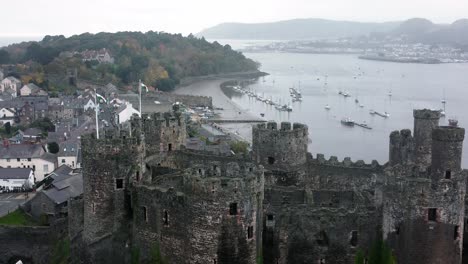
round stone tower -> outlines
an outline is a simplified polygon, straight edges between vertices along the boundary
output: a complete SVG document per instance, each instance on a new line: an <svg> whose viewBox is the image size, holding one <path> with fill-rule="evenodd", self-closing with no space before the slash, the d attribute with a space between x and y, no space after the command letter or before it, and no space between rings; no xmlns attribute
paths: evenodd
<svg viewBox="0 0 468 264"><path fill-rule="evenodd" d="M390 223L390 228L383 228L387 231L385 236L395 250L398 263L424 263L431 264L454 263L461 263L463 238L465 206L466 182L466 174L461 168L462 148L465 130L462 128L450 126L437 127L432 130L432 148L431 163L426 172L415 173L410 167L409 171L399 170L393 172L398 175L397 185L389 188L385 199L388 201L384 207L384 225Z"/></svg>
<svg viewBox="0 0 468 264"><path fill-rule="evenodd" d="M414 133L415 149L414 162L421 168L426 168L430 165L431 161L432 137L432 130L437 127L439 122L440 116L440 112L435 110L424 109L420 110L413 110L414 122Z"/></svg>
<svg viewBox="0 0 468 264"><path fill-rule="evenodd" d="M445 126L443 127L439 127L433 130L432 137L432 159L431 170L432 174L449 179L454 175L458 174L461 170L462 151L465 132L463 128L451 126Z"/></svg>
<svg viewBox="0 0 468 264"><path fill-rule="evenodd" d="M252 144L253 159L257 162L268 167L274 166L281 168L283 167L298 166L305 164L306 162L308 142L308 128L305 124L294 123L291 128L291 123L287 122L282 122L280 128L277 127L277 123L273 122L269 122L266 124L260 124L254 127L253 128L253 146Z"/></svg>
<svg viewBox="0 0 468 264"><path fill-rule="evenodd" d="M86 245L91 245L98 241L102 242L106 238L111 238L113 234L127 228L126 221L129 220L130 204L130 197L127 192L130 182L138 177L142 151L138 136L132 137L125 131L116 131L115 134L108 133L103 138L97 139L92 135L82 136L83 178L84 221L83 238ZM92 257L94 262L100 262L100 260ZM91 246L88 250L93 257L92 250ZM99 253L94 256L99 258Z"/></svg>

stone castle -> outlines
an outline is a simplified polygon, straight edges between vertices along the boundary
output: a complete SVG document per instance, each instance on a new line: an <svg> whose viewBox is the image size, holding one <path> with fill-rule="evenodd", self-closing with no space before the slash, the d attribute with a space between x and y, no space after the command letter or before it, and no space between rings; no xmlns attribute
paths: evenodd
<svg viewBox="0 0 468 264"><path fill-rule="evenodd" d="M209 263L214 264L253 263L353 263L357 250L368 252L375 241L382 240L389 245L398 262L406 264L417 263L434 264L461 263L464 238L466 171L461 169L462 146L465 131L454 123L450 126L439 126L439 112L425 109L414 111L414 135L408 130L396 131L390 134L389 162L382 166L375 161L369 164L362 161L352 162L349 157L340 162L333 156L327 160L320 153L313 157L308 151L308 127L302 124L283 122L279 126L273 122L257 125L253 128L252 152L248 155L216 156L209 153L188 150L183 147L186 137L185 121L178 112L151 115L133 119L129 124L118 130L107 131L104 138L97 139L92 135L82 138L84 190L83 198L69 202L69 232L73 263Z"/></svg>

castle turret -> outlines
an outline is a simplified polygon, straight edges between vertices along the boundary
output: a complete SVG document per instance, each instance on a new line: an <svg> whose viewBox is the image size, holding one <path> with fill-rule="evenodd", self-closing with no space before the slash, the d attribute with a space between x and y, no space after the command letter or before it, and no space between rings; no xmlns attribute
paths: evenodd
<svg viewBox="0 0 468 264"><path fill-rule="evenodd" d="M413 110L414 122L414 131L415 149L414 162L421 168L425 169L430 165L431 161L432 137L432 130L437 127L439 122L440 116L440 112L435 110L424 109L420 110Z"/></svg>
<svg viewBox="0 0 468 264"><path fill-rule="evenodd" d="M274 166L278 168L284 167L297 166L305 164L307 159L308 133L308 128L305 124L294 123L292 127L290 122L282 122L280 128L277 127L277 123L273 122L269 122L266 124L260 124L253 128L253 144L252 148L254 160L257 162L266 166Z"/></svg>
<svg viewBox="0 0 468 264"><path fill-rule="evenodd" d="M138 134L131 138L127 131L108 131L104 138L96 139L93 134L82 137L83 175L84 224L83 233L83 239L89 259L84 262L93 263L122 263L125 252L126 234L128 234L128 222L131 218L130 199L128 187L132 181L138 177L139 171L138 164L140 164L142 152L139 143ZM115 239L114 234L118 234L119 239ZM101 251L104 247L108 251ZM110 258L107 256L115 256Z"/></svg>
<svg viewBox="0 0 468 264"><path fill-rule="evenodd" d="M163 152L168 152L181 149L179 147L185 143L186 135L186 128L185 121L178 111L171 113L155 113L150 116L144 115L143 118L143 128L145 135L146 152L148 156L154 155Z"/></svg>
<svg viewBox="0 0 468 264"><path fill-rule="evenodd" d="M464 224L466 184L465 173L461 168L462 148L465 130L462 128L450 126L432 128L431 139L431 162L426 172L414 170L412 166L408 166L388 171L387 179L389 184L386 186L383 224L384 236L395 250L398 263L426 263L431 264L454 263L461 263ZM424 141L420 141L420 146L426 147L428 141L426 137ZM421 130L418 135L427 136Z"/></svg>
<svg viewBox="0 0 468 264"><path fill-rule="evenodd" d="M439 127L433 130L432 137L432 157L431 170L432 174L442 178L451 179L452 175L455 175L461 171L462 150L465 131L463 128L452 126L446 126L442 127Z"/></svg>
<svg viewBox="0 0 468 264"><path fill-rule="evenodd" d="M390 134L389 158L389 162L391 166L398 164L407 164L413 160L414 150L414 139L411 135L411 131L409 129L405 129L400 131L395 131Z"/></svg>

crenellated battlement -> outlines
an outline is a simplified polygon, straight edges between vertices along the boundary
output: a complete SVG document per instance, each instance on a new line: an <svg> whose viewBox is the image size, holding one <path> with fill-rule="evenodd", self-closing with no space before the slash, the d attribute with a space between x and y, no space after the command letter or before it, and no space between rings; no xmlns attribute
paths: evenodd
<svg viewBox="0 0 468 264"><path fill-rule="evenodd" d="M280 132L288 132L300 136L298 135L307 136L308 134L308 129L307 125L299 123L293 123L292 126L290 122L281 122L279 128L277 123L275 122L271 122L270 120L270 122L258 124L257 125L253 127L254 133L257 131L261 133L264 132L268 132L269 134L277 132L280 134L283 134Z"/></svg>
<svg viewBox="0 0 468 264"><path fill-rule="evenodd" d="M432 131L432 138L433 140L450 142L454 142L463 141L465 136L465 129L463 128L451 126L439 126Z"/></svg>
<svg viewBox="0 0 468 264"><path fill-rule="evenodd" d="M168 112L164 113L152 113L151 115L145 114L143 116L143 122L148 125L159 126L164 125L162 126L169 127L180 127L184 125L184 123L181 115L177 112Z"/></svg>
<svg viewBox="0 0 468 264"><path fill-rule="evenodd" d="M439 110L425 109L417 109L413 110L413 117L416 119L426 119L439 120L440 118L440 112Z"/></svg>
<svg viewBox="0 0 468 264"><path fill-rule="evenodd" d="M275 165L286 168L287 167L305 164L308 144L308 128L305 124L294 123L292 126L290 122L282 122L278 128L277 122L267 122L269 123L257 125L253 127L252 150L254 160L263 165Z"/></svg>
<svg viewBox="0 0 468 264"><path fill-rule="evenodd" d="M350 157L346 157L342 160L341 161L335 156L330 156L329 160L325 159L325 154L317 154L315 159L312 155L309 156L309 160L312 164L316 164L326 166L330 166L344 168L348 168L371 169L379 169L383 168L383 165L380 165L378 161L374 160L370 163L366 163L362 160L359 160L355 162L352 161Z"/></svg>

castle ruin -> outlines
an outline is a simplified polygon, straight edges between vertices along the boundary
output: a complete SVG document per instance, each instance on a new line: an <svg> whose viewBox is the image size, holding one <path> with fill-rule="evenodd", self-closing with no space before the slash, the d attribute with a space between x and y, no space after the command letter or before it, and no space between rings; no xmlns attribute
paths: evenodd
<svg viewBox="0 0 468 264"><path fill-rule="evenodd" d="M308 151L309 128L302 124L284 122L279 125L273 122L256 125L253 129L253 141L251 154L243 156L222 156L204 152L186 150L183 145L186 137L185 122L177 111L132 119L130 123L116 131L106 131L104 138L98 139L91 135L82 138L84 190L83 199L71 201L69 205L69 234L71 242L73 263L130 263L137 258L140 263L206 263L219 264L242 263L353 263L357 250L368 252L374 242L383 239L390 247L398 262L406 264L417 263L433 264L462 263L462 247L464 239L466 171L461 168L462 146L465 130L457 126L439 126L439 112L425 109L414 111L414 135L408 130L395 131L390 135L389 162L383 165L376 162L352 161L349 157L341 161L332 156L327 161L321 153L313 157Z"/></svg>

